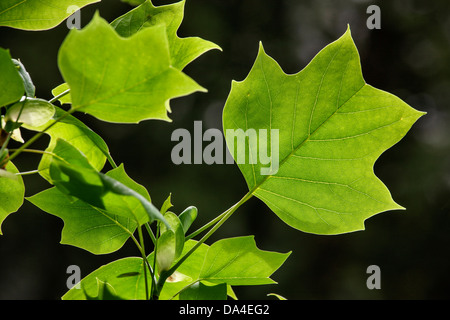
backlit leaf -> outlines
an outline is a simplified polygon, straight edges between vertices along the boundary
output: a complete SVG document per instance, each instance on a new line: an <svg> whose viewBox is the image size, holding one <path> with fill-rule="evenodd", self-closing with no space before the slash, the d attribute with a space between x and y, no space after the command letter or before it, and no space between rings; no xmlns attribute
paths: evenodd
<svg viewBox="0 0 450 320"><path fill-rule="evenodd" d="M58 25L73 13L73 8L80 8L93 3L99 2L100 0L23 0L2 0L0 3L0 26L7 26L19 29L30 30L44 30L52 28Z"/></svg>
<svg viewBox="0 0 450 320"><path fill-rule="evenodd" d="M395 96L366 84L363 79L358 52L348 30L342 37L325 48L298 74L286 75L278 64L266 54L261 46L255 63L247 78L241 82L234 82L223 113L223 131L241 129L246 133L251 129L255 130L257 138L245 138L246 151L233 147L234 133L226 134L227 143L247 183L250 193L262 200L288 225L306 232L321 234L337 234L364 229L364 220L380 212L403 208L394 202L387 187L375 176L372 166L381 154L400 140L423 113L412 108ZM268 153L270 162L265 164L261 160ZM238 160L244 154L246 161Z"/></svg>
<svg viewBox="0 0 450 320"><path fill-rule="evenodd" d="M213 49L220 49L220 47L213 43L197 37L179 38L177 32L182 22L184 15L185 0L183 0L175 3L156 7L150 1L146 1L136 8L124 15L114 20L111 24L120 35L124 37L128 37L146 28L160 24L164 24L166 27L169 44L171 61L171 65L176 68L182 70L188 64L202 54Z"/></svg>
<svg viewBox="0 0 450 320"><path fill-rule="evenodd" d="M11 176L8 174L14 174L18 172L17 168L9 161L6 167L6 173L9 175L4 175L0 173L0 235L2 235L1 225L8 215L15 212L22 206L24 198L25 189L22 177L17 175ZM0 169L1 171L5 171L4 169Z"/></svg>
<svg viewBox="0 0 450 320"><path fill-rule="evenodd" d="M170 65L170 58L169 47L164 24L145 29L128 38L123 38L104 20L97 15L83 30L72 30L60 48L58 64L64 78L71 91L72 109L88 113L104 121L126 123L135 123L149 119L170 120L167 114L170 110L169 102L172 99L196 92L205 90L183 73Z"/></svg>
<svg viewBox="0 0 450 320"><path fill-rule="evenodd" d="M23 81L16 66L14 64L11 58L9 51L4 49L0 48L0 71L1 69L0 78L0 107L13 103L19 100L23 96L24 92L24 86Z"/></svg>

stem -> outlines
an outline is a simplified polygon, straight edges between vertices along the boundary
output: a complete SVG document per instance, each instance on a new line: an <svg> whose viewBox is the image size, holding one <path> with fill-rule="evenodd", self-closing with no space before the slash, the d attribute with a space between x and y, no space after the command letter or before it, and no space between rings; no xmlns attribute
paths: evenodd
<svg viewBox="0 0 450 320"><path fill-rule="evenodd" d="M197 230L186 236L186 241L191 239L193 238L207 229L211 227L222 219L232 207L231 207L221 214Z"/></svg>
<svg viewBox="0 0 450 320"><path fill-rule="evenodd" d="M157 245L157 240L160 235L159 232L160 234L159 222L157 222L156 231L156 236L154 244L153 271L154 269L156 273L156 268L157 250L158 246ZM156 278L153 278L151 292L151 299L154 300L158 300L159 298L159 292L161 291L157 291L155 292L157 285L158 281L157 283Z"/></svg>
<svg viewBox="0 0 450 320"><path fill-rule="evenodd" d="M60 94L54 97L48 101L48 102L52 104L52 103L56 102L56 101L70 93L70 89L68 89L66 90Z"/></svg>
<svg viewBox="0 0 450 320"><path fill-rule="evenodd" d="M148 233L154 245L156 245L156 238L153 232L150 227L149 223L146 223L145 226Z"/></svg>
<svg viewBox="0 0 450 320"><path fill-rule="evenodd" d="M143 259L143 265L145 282L146 300L149 300L148 279L147 281L147 264L144 262L148 259L147 258L145 253L144 240L141 227L138 227L138 231L139 235L140 243L141 254Z"/></svg>
<svg viewBox="0 0 450 320"><path fill-rule="evenodd" d="M228 220L239 207L253 196L253 192L249 191L242 199L219 216L223 216L214 226L211 230L200 239L178 262L168 270L162 272L158 280L156 287L155 297L158 298L161 291L168 277L173 274L186 259L193 253L213 234Z"/></svg>
<svg viewBox="0 0 450 320"><path fill-rule="evenodd" d="M16 175L21 176L30 175L35 174L40 172L40 170L33 170L29 171L16 173Z"/></svg>
<svg viewBox="0 0 450 320"><path fill-rule="evenodd" d="M8 145L12 135L12 131L9 131L5 140L5 141L1 147L0 151L0 155L2 155L6 149L7 145ZM21 108L15 122L16 126L22 113L24 107L26 103L27 99L25 98L22 103ZM0 163L0 165L5 165L2 163ZM9 162L9 159L8 160Z"/></svg>

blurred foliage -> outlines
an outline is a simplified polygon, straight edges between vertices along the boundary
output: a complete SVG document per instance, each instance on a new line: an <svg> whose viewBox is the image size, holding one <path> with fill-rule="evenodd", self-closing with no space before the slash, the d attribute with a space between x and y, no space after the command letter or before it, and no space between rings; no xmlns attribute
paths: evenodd
<svg viewBox="0 0 450 320"><path fill-rule="evenodd" d="M337 236L317 236L293 230L282 222L258 199L249 200L214 236L209 243L221 238L254 234L258 248L283 252L293 251L287 262L273 277L279 285L236 289L237 296L243 299L273 299L265 295L275 292L289 299L443 299L450 298L448 291L450 263L446 250L450 244L450 118L450 3L446 0L419 1L415 0L381 1L344 0L188 0L184 19L179 36L198 36L219 44L224 51L207 53L184 70L210 91L175 100L172 104L172 123L149 121L136 125L122 125L103 123L83 115L76 114L106 140L117 163L124 163L130 176L148 188L155 205L160 206L168 195L172 193L173 210L178 213L191 204L199 208L199 215L194 228L210 220L239 200L246 191L246 183L235 165L173 165L169 154L176 142L171 142L171 134L176 127L192 130L194 120L204 120L204 128L221 128L222 110L233 80L243 80L249 72L257 53L259 40L263 42L267 53L275 58L287 73L299 72L320 49L343 34L349 24L361 57L363 72L367 83L397 95L416 109L428 112L401 142L381 156L375 166L375 172L389 187L395 200L408 210L382 213L368 220L365 231ZM74 264L80 266L83 276L116 258L138 254L131 242L112 255L96 256L76 248L59 244L62 221L41 211L26 202L21 211L10 216L3 224L4 235L0 240L0 299L58 299L66 292L67 266ZM35 82L38 97L50 98L50 91L62 82L56 61L58 50L68 31L65 22L57 28L43 32L28 32L0 27L0 47L11 49L11 55L23 62ZM132 8L119 0L105 0L82 10L83 25L88 24L96 9L109 22ZM381 7L381 30L369 30L366 26L367 6L375 4ZM366 288L367 267L374 264L381 268L381 290L370 290ZM36 175L25 178L28 197L45 188L45 182ZM38 158L32 157L15 162L23 171L35 168ZM42 138L35 147L43 147L49 142ZM158 5L174 1L153 1Z"/></svg>

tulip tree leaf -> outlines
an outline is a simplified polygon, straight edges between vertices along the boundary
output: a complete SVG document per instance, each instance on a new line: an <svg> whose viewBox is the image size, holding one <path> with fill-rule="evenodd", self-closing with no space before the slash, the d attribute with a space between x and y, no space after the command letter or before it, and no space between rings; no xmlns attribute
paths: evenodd
<svg viewBox="0 0 450 320"><path fill-rule="evenodd" d="M382 153L400 140L424 113L417 111L395 96L366 84L363 78L358 52L348 29L343 36L326 47L298 74L286 75L277 63L265 53L261 45L255 64L243 82L234 82L225 106L223 116L224 133L229 129L246 131L251 128L259 134L260 149L269 154L272 149L271 165L259 161L240 161L239 166L251 193L263 201L287 224L302 231L319 234L337 234L364 229L364 220L383 211L403 208L394 202L387 187L375 175L373 169L374 163ZM248 138L245 143L252 152L246 154L246 159L258 154L258 141ZM239 148L232 148L234 135L226 134L227 145L237 162ZM278 140L269 138L272 133L275 137L277 132L270 129L278 129ZM269 175L264 170L274 169Z"/></svg>
<svg viewBox="0 0 450 320"><path fill-rule="evenodd" d="M198 296L208 300L226 298L226 294L235 296L229 284L245 285L268 284L275 283L268 277L276 271L286 259L289 254L283 254L272 252L262 251L257 248L252 237L239 237L220 240L210 246L203 244L187 258L171 276L166 281L160 295L160 300L173 299L193 299ZM98 281L106 282L119 293L121 299L145 299L145 285L141 258L125 258L110 263L96 270L80 281L81 289L71 289L61 298L65 300L83 300L91 296L95 296L98 291ZM197 242L189 239L185 244L183 251L184 256ZM153 262L153 252L147 258L151 266ZM185 293L180 297L181 292ZM201 282L201 286L196 285ZM151 286L149 278L149 287Z"/></svg>
<svg viewBox="0 0 450 320"><path fill-rule="evenodd" d="M205 90L183 73L170 65L169 47L164 24L145 29L128 38L120 37L115 30L103 19L96 14L92 21L83 30L72 30L59 50L58 64L64 79L71 90L72 109L85 112L105 121L124 123L137 123L144 120L151 119L170 120L167 114L170 110L169 101L178 97Z"/></svg>
<svg viewBox="0 0 450 320"><path fill-rule="evenodd" d="M14 174L18 172L17 168L9 161L5 169L1 169L0 170L0 200L1 198L0 207L0 235L2 235L1 225L8 215L15 212L22 206L24 198L25 188L23 181L21 176L14 175L10 175L10 173ZM6 170L6 175L1 173Z"/></svg>
<svg viewBox="0 0 450 320"><path fill-rule="evenodd" d="M83 249L95 254L105 254L113 252L121 248L128 239L135 229L137 225L132 219L114 214L114 210L115 204L111 204L109 210L102 210L77 199L72 200L56 188L52 188L41 192L27 199L42 210L60 218L64 221L64 225L61 236L61 244L72 245Z"/></svg>
<svg viewBox="0 0 450 320"><path fill-rule="evenodd" d="M134 257L129 257L120 259L103 266L94 271L81 280L80 289L73 288L63 295L62 300L86 300L99 296L99 284L106 283L110 286L110 290L116 293L116 297L128 300L140 300L145 299L145 281L142 258ZM151 278L148 276L148 285L151 286ZM131 276L122 276L127 274Z"/></svg>
<svg viewBox="0 0 450 320"><path fill-rule="evenodd" d="M93 3L99 2L101 0L48 0L44 1L40 0L2 0L0 3L0 26L7 26L19 29L28 30L45 30L55 27L72 14L73 12L72 8L80 8Z"/></svg>
<svg viewBox="0 0 450 320"><path fill-rule="evenodd" d="M136 8L113 21L111 24L120 35L124 37L128 37L148 27L160 24L166 25L170 49L171 65L175 68L182 70L188 64L202 54L213 49L220 49L220 47L213 43L197 37L179 38L177 32L182 22L184 14L185 0L183 0L172 4L155 7L151 1L146 1Z"/></svg>
<svg viewBox="0 0 450 320"><path fill-rule="evenodd" d="M253 285L272 284L276 282L269 278L284 262L291 253L284 254L273 252L263 251L257 248L252 235L247 237L239 237L219 240L209 247L199 278L214 283L226 283L230 285Z"/></svg>
<svg viewBox="0 0 450 320"><path fill-rule="evenodd" d="M134 181L127 177L122 166L112 170L106 174L100 172L93 168L86 157L77 149L66 141L59 138L53 151L54 155L49 170L50 182L55 186L63 193L72 198L81 200L93 206L102 210L112 210L114 214L122 216L131 219L139 225L156 220L162 221L167 226L167 222L159 211L151 202L146 189L141 186L137 187L137 185ZM123 173L117 178L112 174L118 171Z"/></svg>
<svg viewBox="0 0 450 320"><path fill-rule="evenodd" d="M113 252L121 248L135 230L138 224L135 217L140 217L138 220L146 221L146 214L139 202L135 198L129 197L123 197L113 194L103 196L104 209L99 208L78 199L72 199L65 194L61 192L56 188L51 188L26 199L42 210L58 217L64 221L64 227L62 231L61 243L79 247L96 254L104 254ZM122 165L117 168L109 171L106 175L120 182L139 193L150 202L150 197L146 189L132 180L126 173Z"/></svg>
<svg viewBox="0 0 450 320"><path fill-rule="evenodd" d="M23 95L25 91L24 84L22 79L17 68L14 64L11 58L9 51L2 48L0 48L0 107L13 103L19 100Z"/></svg>

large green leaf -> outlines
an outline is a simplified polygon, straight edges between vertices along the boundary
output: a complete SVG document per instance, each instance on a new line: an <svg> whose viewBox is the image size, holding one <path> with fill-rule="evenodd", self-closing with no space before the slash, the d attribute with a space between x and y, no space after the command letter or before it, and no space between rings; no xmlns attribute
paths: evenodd
<svg viewBox="0 0 450 320"><path fill-rule="evenodd" d="M23 181L21 176L8 174L10 173L14 174L18 172L17 168L9 161L5 169L6 169L6 174L2 174L5 170L0 168L0 234L2 236L1 225L8 215L15 212L22 206L24 198L25 188Z"/></svg>
<svg viewBox="0 0 450 320"><path fill-rule="evenodd" d="M44 30L52 28L58 25L73 13L71 9L76 7L80 8L93 3L99 2L100 0L23 0L2 0L0 3L0 26L7 26L19 29L30 30Z"/></svg>
<svg viewBox="0 0 450 320"><path fill-rule="evenodd" d="M129 37L146 28L161 24L165 24L169 43L171 61L171 65L176 68L182 70L188 64L202 54L213 49L220 49L220 47L213 43L197 37L179 38L177 32L182 22L184 14L185 0L180 1L172 4L155 7L150 0L143 3L138 7L113 21L111 24L120 35L124 37Z"/></svg>
<svg viewBox="0 0 450 320"><path fill-rule="evenodd" d="M0 48L0 71L1 69L0 78L0 107L13 103L19 100L23 95L25 91L23 81L16 66L14 64L11 58L9 51L2 48Z"/></svg>
<svg viewBox="0 0 450 320"><path fill-rule="evenodd" d="M320 234L336 234L364 229L364 220L380 212L403 208L392 200L389 190L375 175L373 169L374 163L381 154L400 140L423 113L415 110L393 95L366 84L363 78L358 53L348 30L342 37L322 50L303 71L292 75L285 74L277 63L265 53L261 45L255 64L247 78L241 82L234 82L224 109L223 122L227 143L246 181L251 193L263 201L284 221L292 227L308 232ZM255 129L258 141L250 137L245 139L246 152L232 146L234 135L229 129L241 129L248 134L248 129ZM260 152L267 153L267 149L272 149L270 165L254 159ZM280 140L268 138L277 136L277 129ZM246 160L239 159L243 154Z"/></svg>
<svg viewBox="0 0 450 320"><path fill-rule="evenodd" d="M178 97L205 90L179 70L171 66L168 42L164 24L145 29L128 38L123 38L102 18L96 15L86 28L79 30L72 30L59 50L58 64L63 76L71 91L72 109L85 112L105 121L125 123L135 123L148 119L158 119L170 121L166 112L170 112L169 101Z"/></svg>
<svg viewBox="0 0 450 320"><path fill-rule="evenodd" d="M26 199L42 210L56 216L61 218L64 222L64 227L62 232L61 243L79 247L96 254L106 254L120 249L127 240L134 232L138 224L148 220L145 210L135 198L121 196L114 194L107 194L102 197L105 207L104 209L99 208L78 199L73 200L56 188L51 188ZM106 175L120 182L139 193L150 202L150 197L146 189L132 180L126 173L122 165L117 168L109 171Z"/></svg>

